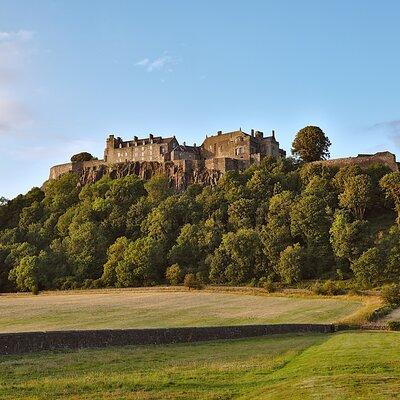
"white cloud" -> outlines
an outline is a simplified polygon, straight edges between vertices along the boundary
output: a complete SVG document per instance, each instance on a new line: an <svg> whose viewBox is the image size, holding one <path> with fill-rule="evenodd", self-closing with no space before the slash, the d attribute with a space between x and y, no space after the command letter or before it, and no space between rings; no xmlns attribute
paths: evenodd
<svg viewBox="0 0 400 400"><path fill-rule="evenodd" d="M178 63L178 59L172 56L165 52L163 55L154 59L145 58L139 61L134 65L144 68L147 72L160 71L173 72L173 66Z"/></svg>
<svg viewBox="0 0 400 400"><path fill-rule="evenodd" d="M147 64L151 61L147 58L145 58L139 61L134 65L138 66L144 66L149 65Z"/></svg>

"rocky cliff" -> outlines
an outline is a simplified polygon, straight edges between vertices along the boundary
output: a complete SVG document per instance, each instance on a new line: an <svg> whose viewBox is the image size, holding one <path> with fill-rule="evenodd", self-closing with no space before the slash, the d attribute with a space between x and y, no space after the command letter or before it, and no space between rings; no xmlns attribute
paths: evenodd
<svg viewBox="0 0 400 400"><path fill-rule="evenodd" d="M127 162L115 164L108 164L101 160L93 162L94 161L71 163L53 167L50 172L50 179L56 179L65 172L75 172L79 177L79 186L96 182L104 176L108 175L113 178L118 178L134 174L145 180L150 179L153 175L161 173L167 175L170 181L170 185L178 191L183 190L190 184L195 183L205 185L215 185L222 174L219 170L212 170L205 168L204 163L185 160L180 160L172 162L158 163L160 162Z"/></svg>

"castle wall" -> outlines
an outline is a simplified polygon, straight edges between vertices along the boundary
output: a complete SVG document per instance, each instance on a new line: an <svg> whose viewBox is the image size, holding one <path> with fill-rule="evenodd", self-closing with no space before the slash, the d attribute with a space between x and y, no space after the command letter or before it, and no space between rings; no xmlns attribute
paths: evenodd
<svg viewBox="0 0 400 400"><path fill-rule="evenodd" d="M386 151L387 152L379 152L372 155L358 155L357 157L353 157L334 159L314 162L321 164L329 166L334 166L341 167L349 165L357 165L365 168L371 165L376 164L382 164L387 166L393 171L399 171L399 166L396 160L395 155L391 153Z"/></svg>

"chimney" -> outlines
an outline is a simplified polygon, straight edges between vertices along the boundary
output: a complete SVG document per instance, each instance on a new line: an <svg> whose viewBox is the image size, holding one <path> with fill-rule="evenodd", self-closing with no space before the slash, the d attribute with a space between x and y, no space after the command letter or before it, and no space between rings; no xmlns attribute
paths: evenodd
<svg viewBox="0 0 400 400"><path fill-rule="evenodd" d="M138 141L138 136L134 136L134 141Z"/></svg>
<svg viewBox="0 0 400 400"><path fill-rule="evenodd" d="M186 146L186 142L184 140L183 145L184 146Z"/></svg>
<svg viewBox="0 0 400 400"><path fill-rule="evenodd" d="M254 129L251 129L251 136L254 137Z"/></svg>
<svg viewBox="0 0 400 400"><path fill-rule="evenodd" d="M275 132L276 131L272 130L272 137L275 138Z"/></svg>
<svg viewBox="0 0 400 400"><path fill-rule="evenodd" d="M193 145L194 149L195 148L197 147L195 142Z"/></svg>
<svg viewBox="0 0 400 400"><path fill-rule="evenodd" d="M153 139L154 135L153 137L153 134L149 134L149 138L152 139Z"/></svg>

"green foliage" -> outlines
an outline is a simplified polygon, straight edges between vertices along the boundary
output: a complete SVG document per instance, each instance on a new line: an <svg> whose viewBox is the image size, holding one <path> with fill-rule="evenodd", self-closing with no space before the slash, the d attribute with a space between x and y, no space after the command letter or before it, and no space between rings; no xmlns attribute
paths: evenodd
<svg viewBox="0 0 400 400"><path fill-rule="evenodd" d="M266 272L264 268L262 253L261 242L259 234L256 230L243 228L235 232L230 232L223 235L221 245L215 251L209 261L210 269L210 280L215 283L243 284L250 281L252 277Z"/></svg>
<svg viewBox="0 0 400 400"><path fill-rule="evenodd" d="M329 157L329 149L331 142L325 134L319 127L313 126L306 126L297 133L295 138L292 144L292 154L298 157L305 162L309 162L323 160Z"/></svg>
<svg viewBox="0 0 400 400"><path fill-rule="evenodd" d="M392 172L382 177L380 181L380 186L386 191L386 196L392 200L395 206L397 214L397 222L400 226L400 172Z"/></svg>
<svg viewBox="0 0 400 400"><path fill-rule="evenodd" d="M348 213L342 210L338 210L335 215L330 231L331 238L330 239L335 256L340 259L344 259L350 262L354 261L367 249L370 244L369 231L367 222L358 220L351 222Z"/></svg>
<svg viewBox="0 0 400 400"><path fill-rule="evenodd" d="M166 273L165 275L168 282L172 285L176 285L180 283L182 279L182 271L179 265L178 264L174 264L167 268Z"/></svg>
<svg viewBox="0 0 400 400"><path fill-rule="evenodd" d="M382 287L381 296L382 298L385 302L386 303L390 305L394 305L399 306L400 304L400 285L398 284L389 284L391 285L386 285Z"/></svg>
<svg viewBox="0 0 400 400"><path fill-rule="evenodd" d="M292 246L288 246L280 255L277 271L280 276L285 283L289 284L300 281L303 275L304 266L306 261L306 255L304 249L297 243Z"/></svg>
<svg viewBox="0 0 400 400"><path fill-rule="evenodd" d="M184 286L188 288L189 290L192 289L202 289L203 286L201 282L197 277L195 274L191 273L184 276Z"/></svg>
<svg viewBox="0 0 400 400"><path fill-rule="evenodd" d="M371 178L367 175L355 175L357 176L352 176L347 179L344 184L344 190L340 197L340 205L346 208L352 212L354 216L360 220L364 218L365 211L370 201L372 192Z"/></svg>
<svg viewBox="0 0 400 400"><path fill-rule="evenodd" d="M20 260L19 264L14 267L10 272L10 280L15 282L17 289L23 291L30 291L35 294L37 294L40 288L43 287L43 284L46 280L45 276L46 272L46 262L47 254L43 251L37 256L25 256Z"/></svg>
<svg viewBox="0 0 400 400"><path fill-rule="evenodd" d="M352 262L351 268L355 276L356 280L360 285L364 287L368 287L373 286L379 283L383 278L383 269L382 256L378 248L374 247L364 252L353 264Z"/></svg>
<svg viewBox="0 0 400 400"><path fill-rule="evenodd" d="M325 279L340 275L342 279L354 278L367 287L380 283L400 282L400 226L389 227L394 221L392 207L398 203L398 176L379 164L365 169L349 166L340 169L317 163L301 163L292 158L279 160L269 157L243 171L231 171L223 175L215 186L192 185L178 193L172 189L172 183L165 175L157 174L145 181L134 174L114 179L106 175L96 182L81 187L76 174L68 173L55 180L47 181L42 189L36 188L9 201L0 203L0 291L56 289L105 286L118 287L164 284L168 267L178 264L182 275L193 274L204 283L263 286L268 282L278 285L311 278ZM369 260L364 251L375 245L380 258Z"/></svg>
<svg viewBox="0 0 400 400"><path fill-rule="evenodd" d="M71 162L80 162L93 160L94 158L90 153L86 152L82 152L77 154L76 154L71 157Z"/></svg>
<svg viewBox="0 0 400 400"><path fill-rule="evenodd" d="M344 292L343 288L340 285L335 282L331 280L328 280L324 282L317 282L312 286L312 290L315 294L322 295L333 296L343 294Z"/></svg>

